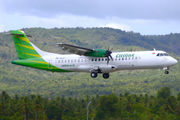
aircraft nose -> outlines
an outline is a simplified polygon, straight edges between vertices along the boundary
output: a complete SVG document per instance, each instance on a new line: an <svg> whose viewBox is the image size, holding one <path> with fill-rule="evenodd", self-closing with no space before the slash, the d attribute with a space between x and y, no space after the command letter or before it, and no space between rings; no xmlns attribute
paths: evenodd
<svg viewBox="0 0 180 120"><path fill-rule="evenodd" d="M178 63L178 61L176 59L172 58L171 63L174 65Z"/></svg>

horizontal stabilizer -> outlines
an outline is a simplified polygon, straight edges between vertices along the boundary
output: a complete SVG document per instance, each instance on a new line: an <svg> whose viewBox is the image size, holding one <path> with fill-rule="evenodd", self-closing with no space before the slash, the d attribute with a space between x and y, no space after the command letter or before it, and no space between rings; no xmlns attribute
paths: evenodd
<svg viewBox="0 0 180 120"><path fill-rule="evenodd" d="M4 33L6 34L16 36L22 36L26 34L24 34L12 33ZM25 35L28 37L33 37L30 35Z"/></svg>

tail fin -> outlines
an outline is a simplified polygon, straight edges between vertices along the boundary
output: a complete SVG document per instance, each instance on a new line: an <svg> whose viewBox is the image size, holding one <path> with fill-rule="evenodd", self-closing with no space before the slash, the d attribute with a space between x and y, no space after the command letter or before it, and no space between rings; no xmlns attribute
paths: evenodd
<svg viewBox="0 0 180 120"><path fill-rule="evenodd" d="M40 51L42 51L35 46L28 40L27 36L30 37L30 36L25 34L23 31L19 30L14 30L16 31L11 31L10 35L13 35L13 39L17 53L19 59L35 58L40 57L41 57L40 53L39 55ZM38 52L39 50L39 53Z"/></svg>

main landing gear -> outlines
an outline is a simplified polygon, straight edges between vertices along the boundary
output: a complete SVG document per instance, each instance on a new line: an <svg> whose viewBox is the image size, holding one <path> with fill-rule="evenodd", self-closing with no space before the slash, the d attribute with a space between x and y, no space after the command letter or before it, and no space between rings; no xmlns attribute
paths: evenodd
<svg viewBox="0 0 180 120"><path fill-rule="evenodd" d="M108 79L109 77L109 73L103 73L103 75L102 75L104 79Z"/></svg>
<svg viewBox="0 0 180 120"><path fill-rule="evenodd" d="M96 78L97 76L97 72L91 72L91 76L92 78Z"/></svg>
<svg viewBox="0 0 180 120"><path fill-rule="evenodd" d="M91 72L91 74L90 74L92 78L96 78L98 76L97 72ZM109 77L109 73L103 73L103 75L102 75L104 79L108 79Z"/></svg>

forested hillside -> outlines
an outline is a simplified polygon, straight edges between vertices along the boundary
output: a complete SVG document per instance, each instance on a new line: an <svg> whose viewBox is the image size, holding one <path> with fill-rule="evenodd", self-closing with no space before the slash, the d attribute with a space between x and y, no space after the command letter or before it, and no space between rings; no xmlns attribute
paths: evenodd
<svg viewBox="0 0 180 120"><path fill-rule="evenodd" d="M24 95L31 95L29 94L41 95L46 98L53 98L57 96L66 97L83 97L87 94L94 96L98 94L101 95L115 93L116 95L127 92L131 94L143 94L148 93L148 95L155 95L158 89L162 87L167 86L171 88L172 95L176 95L180 90L180 81L179 72L180 74L179 64L175 66L170 68L170 74L165 76L164 71L154 70L145 70L123 71L118 71L120 72L110 74L110 78L106 80L99 75L96 79L92 79L88 73L53 73L36 69L13 65L11 64L11 60L18 59L12 38L13 37L0 32L0 91L5 90L11 97L15 94ZM175 57L179 60L178 56L180 51L178 46L180 45L180 34L172 34L161 36L143 36L138 33L128 32L122 31L117 29L105 28L56 28L52 29L36 28L27 28L22 30L24 30L26 34L34 36L31 38L29 38L31 42L41 49L46 51L58 53L66 53L59 48L54 44L61 42L84 47L93 48L100 48L107 49L108 47L113 48L114 51L120 51L143 50L152 50L154 48L166 51L171 55Z"/></svg>
<svg viewBox="0 0 180 120"><path fill-rule="evenodd" d="M117 95L113 94L99 96L99 95L93 96L87 95L83 98L74 98L70 97L66 98L57 96L56 98L52 99L48 99L44 98L40 95L36 95L32 94L28 96L21 96L16 94L12 97L8 96L10 95L4 91L0 94L0 119L3 120L62 120L85 120L87 117L87 104L90 103L88 111L89 115L88 118L94 120L180 120L180 91L177 96L172 96L169 87L164 87L158 90L156 96L149 96L149 94L144 94L146 95L140 94L141 95L131 94L131 96L128 92L124 93L120 93Z"/></svg>

